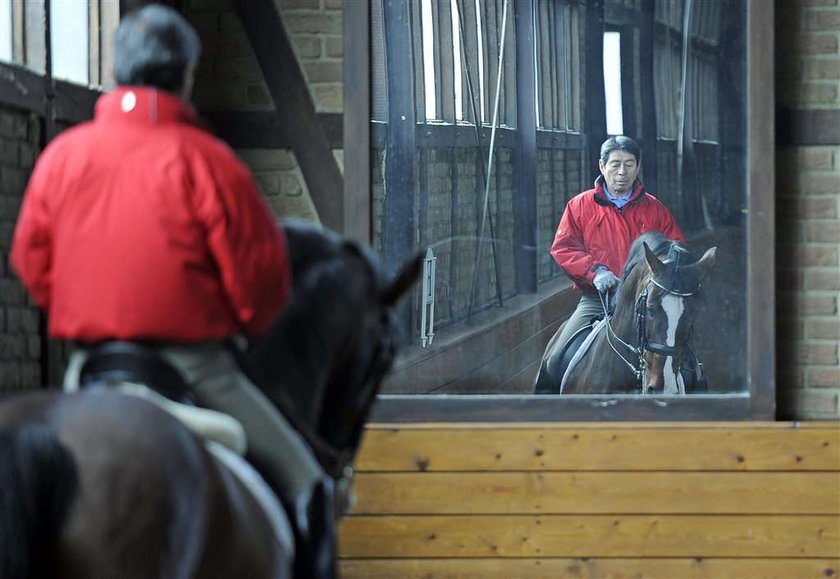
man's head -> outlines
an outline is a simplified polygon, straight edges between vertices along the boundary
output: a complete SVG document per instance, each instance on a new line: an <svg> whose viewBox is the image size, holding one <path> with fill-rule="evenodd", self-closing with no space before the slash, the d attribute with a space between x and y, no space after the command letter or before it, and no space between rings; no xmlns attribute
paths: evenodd
<svg viewBox="0 0 840 579"><path fill-rule="evenodd" d="M123 17L116 34L115 45L115 79L119 85L150 86L171 92L183 98L189 98L192 88L194 70L200 57L201 45L198 36L192 26L180 15L172 9L159 5L148 5Z"/></svg>
<svg viewBox="0 0 840 579"><path fill-rule="evenodd" d="M602 144L600 151L599 167L610 193L616 196L623 196L631 192L634 183L638 175L640 168L641 153L639 145L631 138L624 136L612 136Z"/></svg>

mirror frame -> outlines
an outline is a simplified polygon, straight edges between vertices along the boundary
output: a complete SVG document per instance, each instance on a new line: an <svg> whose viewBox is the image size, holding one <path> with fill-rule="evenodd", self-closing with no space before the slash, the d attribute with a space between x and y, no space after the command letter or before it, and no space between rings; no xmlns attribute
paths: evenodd
<svg viewBox="0 0 840 579"><path fill-rule="evenodd" d="M747 384L744 392L733 395L694 395L686 397L588 395L584 396L518 395L380 395L371 420L375 422L520 422L618 420L632 421L659 420L773 420L775 416L776 357L775 352L775 216L774 212L775 176L771 168L775 166L774 25L774 5L763 0L745 0L747 7L747 257ZM359 1L344 3L344 115L345 207L353 208L345 230L350 236L370 242L371 238L371 184L370 1Z"/></svg>

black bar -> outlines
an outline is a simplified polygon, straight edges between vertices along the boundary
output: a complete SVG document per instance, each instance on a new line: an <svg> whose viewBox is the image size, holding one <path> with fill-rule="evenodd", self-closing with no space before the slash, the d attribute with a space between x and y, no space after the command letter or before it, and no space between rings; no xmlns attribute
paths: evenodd
<svg viewBox="0 0 840 579"><path fill-rule="evenodd" d="M334 115L342 118L342 123L331 123L324 114L319 115L331 147L336 140L331 128L337 124L342 130L337 139L344 151L344 235L369 243L372 237L371 226L370 143L370 121L371 115L370 96L371 90L370 51L370 3L366 0L346 3L344 7L344 115Z"/></svg>
<svg viewBox="0 0 840 579"><path fill-rule="evenodd" d="M383 8L385 33L386 67L388 98L388 117L385 165L385 196L381 228L384 263L388 271L394 273L415 252L414 239L415 232L414 201L416 192L415 175L415 141L416 121L415 117L413 49L411 13L411 3L400 0L384 0ZM399 318L404 334L410 337L411 321L410 300L406 300L400 308Z"/></svg>
<svg viewBox="0 0 840 579"><path fill-rule="evenodd" d="M654 57L655 43L654 34L655 0L642 0L641 13L647 16L639 19L640 45L639 70L640 85L641 127L637 127L635 136L640 141L643 152L643 158L648 160L643 164L644 180L645 187L654 193L658 191L657 158L657 129L654 65Z"/></svg>
<svg viewBox="0 0 840 579"><path fill-rule="evenodd" d="M589 152L584 165L590 169L589 173L593 176L598 174L598 160L600 149L600 145L606 137L606 125L605 94L603 72L604 0L591 0L586 7L585 70L587 70L586 81L586 121L583 132L587 134L589 141Z"/></svg>
<svg viewBox="0 0 840 579"><path fill-rule="evenodd" d="M514 197L514 258L516 290L520 293L531 293L537 290L537 200L536 187L537 163L537 143L535 110L536 106L534 56L535 45L534 30L534 0L519 0L515 5L514 12L516 32L516 43L517 143L515 169L516 191Z"/></svg>

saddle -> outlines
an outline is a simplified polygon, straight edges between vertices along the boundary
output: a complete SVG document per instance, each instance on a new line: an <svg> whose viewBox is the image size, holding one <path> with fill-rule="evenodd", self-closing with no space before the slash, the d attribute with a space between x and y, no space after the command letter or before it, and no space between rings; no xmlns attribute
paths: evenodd
<svg viewBox="0 0 840 579"><path fill-rule="evenodd" d="M152 348L135 342L111 341L102 343L92 348L80 371L79 382L81 388L95 384L115 387L125 394L139 396L156 404L171 413L194 432L208 442L208 450L235 473L263 506L276 532L282 534L280 528L287 524L278 520L271 498L279 501L291 526L294 539L294 576L298 579L335 579L336 542L335 511L335 482L329 477L325 477L309 492L294 496L278 496L256 472L249 461L245 469L234 468L237 461L230 454L244 455L247 444L245 431L239 421L224 413L196 406L191 389L178 370Z"/></svg>

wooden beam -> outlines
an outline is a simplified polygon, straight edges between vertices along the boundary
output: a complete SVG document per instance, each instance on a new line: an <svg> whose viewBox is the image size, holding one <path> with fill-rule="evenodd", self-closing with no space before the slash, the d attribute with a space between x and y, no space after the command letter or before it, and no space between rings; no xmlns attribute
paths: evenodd
<svg viewBox="0 0 840 579"><path fill-rule="evenodd" d="M0 105L21 109L42 116L46 115L46 95L44 76L20 66L0 62Z"/></svg>
<svg viewBox="0 0 840 579"><path fill-rule="evenodd" d="M603 68L603 39L605 4L605 0L593 0L587 5L585 21L585 49L584 66L588 73L586 77L586 107L584 131L588 135L589 145L589 153L584 165L589 169L588 173L593 176L598 174L598 160L601 144L606 137L606 121L604 80L602 72Z"/></svg>
<svg viewBox="0 0 840 579"><path fill-rule="evenodd" d="M273 111L202 111L201 114L218 136L235 148L293 148L293 138L280 115ZM322 113L317 116L325 131L329 147L333 149L340 149L344 146L342 141L344 115L337 113Z"/></svg>
<svg viewBox="0 0 840 579"><path fill-rule="evenodd" d="M296 57L279 9L273 0L233 0L233 6L243 24L281 121L287 128L294 152L313 202L324 225L339 232L343 232L344 222L343 178L335 158L332 153L323 127L315 110L315 106L299 62Z"/></svg>

